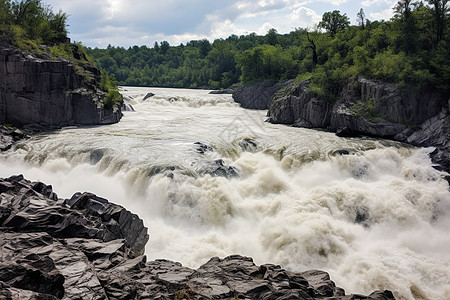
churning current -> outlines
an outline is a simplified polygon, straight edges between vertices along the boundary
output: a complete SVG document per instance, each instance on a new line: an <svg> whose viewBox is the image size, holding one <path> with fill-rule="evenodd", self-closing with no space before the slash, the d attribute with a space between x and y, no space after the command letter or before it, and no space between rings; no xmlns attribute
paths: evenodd
<svg viewBox="0 0 450 300"><path fill-rule="evenodd" d="M135 111L127 111L119 124L97 127L67 128L34 136L0 155L0 177L21 173L31 180L39 180L52 185L60 197L69 197L77 191L89 191L122 205L142 217L151 235L145 252L150 259L163 258L178 261L189 267L197 267L215 256L222 257L233 254L252 256L256 264L273 263L294 271L316 268L328 271L334 281L348 292L367 294L376 289L391 289L398 299L450 299L450 190L440 172L434 169L427 154L434 149L421 149L390 141L362 138L340 138L331 133L264 123L266 111L244 110L228 95L209 95L208 91L194 90L125 87L122 92ZM156 95L145 100L144 96L150 92Z"/></svg>

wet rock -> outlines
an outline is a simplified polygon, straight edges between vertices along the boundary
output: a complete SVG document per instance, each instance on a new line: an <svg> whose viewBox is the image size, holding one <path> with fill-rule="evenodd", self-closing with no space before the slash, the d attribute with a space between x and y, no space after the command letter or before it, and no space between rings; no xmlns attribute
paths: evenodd
<svg viewBox="0 0 450 300"><path fill-rule="evenodd" d="M105 150L101 149L97 149L93 151L92 151L89 158L90 164L94 165L98 163L103 157L105 153Z"/></svg>
<svg viewBox="0 0 450 300"><path fill-rule="evenodd" d="M212 147L204 143L200 142L195 142L194 145L196 145L196 152L200 154L204 154L208 151L212 151Z"/></svg>
<svg viewBox="0 0 450 300"><path fill-rule="evenodd" d="M154 96L155 96L155 94L151 92L148 93L144 96L143 101L144 101Z"/></svg>
<svg viewBox="0 0 450 300"><path fill-rule="evenodd" d="M249 138L243 138L245 139L241 139L238 143L242 150L245 151L252 152L256 152L258 149L258 144L256 141L256 140Z"/></svg>
<svg viewBox="0 0 450 300"><path fill-rule="evenodd" d="M6 151L10 149L14 143L15 143L21 140L29 137L26 133L21 130L17 129L18 128L10 127L0 126L0 151Z"/></svg>
<svg viewBox="0 0 450 300"><path fill-rule="evenodd" d="M146 229L138 217L122 208L90 193L77 193L70 199L59 199L49 186L39 182L33 183L19 175L0 180L0 250L0 298L5 299L230 299L364 299L390 300L395 298L390 291L376 291L368 296L354 295L345 295L344 290L335 286L326 272L315 270L298 273L287 271L276 265L269 264L258 266L248 257L234 255L221 259L215 256L196 270L183 266L179 263L166 260L147 261L142 251L147 240Z"/></svg>
<svg viewBox="0 0 450 300"><path fill-rule="evenodd" d="M346 127L341 127L343 128L338 128L336 131L336 135L340 137L360 137L361 135L361 133L350 128Z"/></svg>

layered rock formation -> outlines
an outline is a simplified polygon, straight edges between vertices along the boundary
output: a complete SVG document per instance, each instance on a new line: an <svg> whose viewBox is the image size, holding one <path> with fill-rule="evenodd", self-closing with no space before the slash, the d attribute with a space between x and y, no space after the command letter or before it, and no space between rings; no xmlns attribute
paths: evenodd
<svg viewBox="0 0 450 300"><path fill-rule="evenodd" d="M100 71L96 68L89 64L75 63L65 59L53 57L47 54L31 53L22 53L16 49L0 46L0 123L7 123L19 126L27 124L37 124L53 126L63 126L77 124L84 125L107 124L118 122L122 116L120 106L106 109L103 103L104 93L98 89L100 78ZM76 45L72 45L74 57L83 58L83 54Z"/></svg>
<svg viewBox="0 0 450 300"><path fill-rule="evenodd" d="M163 260L147 262L144 254L144 246L148 239L147 230L137 215L90 193L77 193L70 199L59 199L50 186L37 182L31 182L20 176L14 176L0 180L0 298L5 299L377 299L382 300L395 299L390 291L377 291L368 296L347 295L331 281L327 273L316 270L297 273L287 271L278 266L269 264L256 266L251 258L234 255L223 259L213 258L196 270L184 267L179 263Z"/></svg>
<svg viewBox="0 0 450 300"><path fill-rule="evenodd" d="M274 93L268 113L269 121L273 123L290 124L296 126L311 128L325 128L337 132L342 136L366 135L387 138L409 143L416 146L436 146L437 150L432 156L434 162L440 164L446 172L450 172L450 98L448 101L438 94L433 92L424 93L419 95L412 94L400 89L396 85L359 77L350 81L341 93L337 102L333 103L319 98L308 91L308 82L295 83L294 81L285 82L283 88Z"/></svg>

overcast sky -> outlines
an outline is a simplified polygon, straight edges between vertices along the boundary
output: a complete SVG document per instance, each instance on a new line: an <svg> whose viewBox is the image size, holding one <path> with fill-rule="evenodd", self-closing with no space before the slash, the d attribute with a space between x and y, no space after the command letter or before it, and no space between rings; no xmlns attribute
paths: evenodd
<svg viewBox="0 0 450 300"><path fill-rule="evenodd" d="M275 28L279 33L287 33L297 28L311 28L320 21L323 13L329 11L338 10L347 14L352 24L356 24L356 14L362 7L368 20L389 20L392 15L392 8L397 0L324 0L320 1L306 0L147 0L79 0L75 1L61 0L42 0L52 7L54 11L62 10L68 14L69 36L73 41L82 42L85 46L104 48L108 45L128 47L135 45L142 45L153 46L154 42L166 40L172 45L178 45L194 39L201 39L206 38L212 41L217 38L225 38L232 34L240 35L254 32L263 35L271 28Z"/></svg>

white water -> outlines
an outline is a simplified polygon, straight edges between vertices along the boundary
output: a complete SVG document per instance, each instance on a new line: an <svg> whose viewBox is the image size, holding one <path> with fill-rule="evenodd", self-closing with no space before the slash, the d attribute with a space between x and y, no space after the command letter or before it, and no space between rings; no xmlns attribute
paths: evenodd
<svg viewBox="0 0 450 300"><path fill-rule="evenodd" d="M388 141L365 139L342 139L330 133L265 123L265 111L243 110L227 95L208 95L207 91L147 88L126 88L125 94L137 112L126 112L120 123L108 126L85 128L68 128L51 133L41 134L21 143L0 157L0 177L21 173L31 180L39 180L52 185L60 197L69 197L77 191L90 191L126 207L139 215L149 229L150 239L146 251L149 259L164 258L182 262L185 266L198 267L211 257L238 254L252 256L257 264L274 263L295 271L318 268L328 271L335 282L349 293L367 294L376 289L391 289L398 299L450 299L450 193L448 185L432 166L427 154L433 149L419 149ZM238 178L213 177L200 172L207 163L219 158L238 169L240 174ZM213 148L202 155L196 151L197 140ZM257 146L244 150L241 143L244 138L251 138ZM150 91L157 95L143 102L143 96ZM336 155L335 150L348 150L351 155Z"/></svg>

